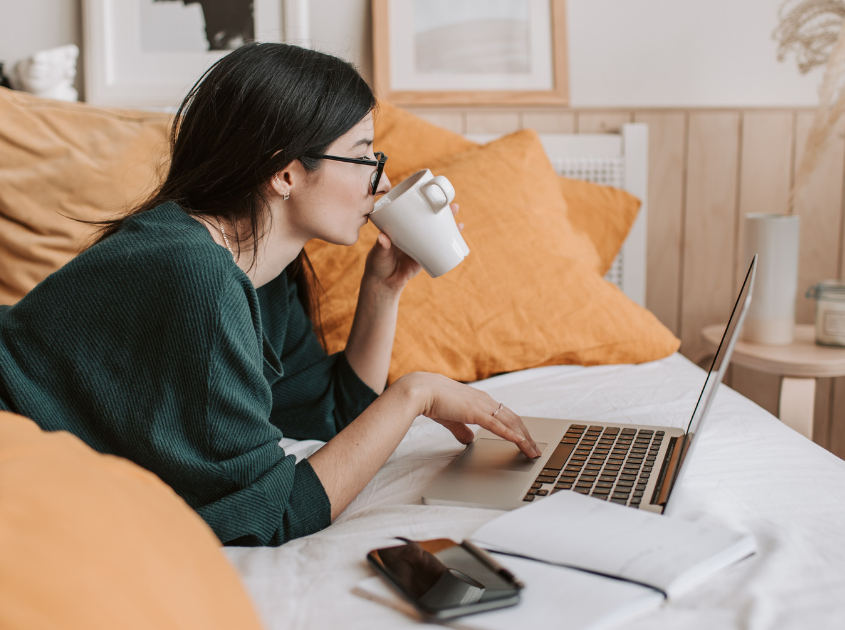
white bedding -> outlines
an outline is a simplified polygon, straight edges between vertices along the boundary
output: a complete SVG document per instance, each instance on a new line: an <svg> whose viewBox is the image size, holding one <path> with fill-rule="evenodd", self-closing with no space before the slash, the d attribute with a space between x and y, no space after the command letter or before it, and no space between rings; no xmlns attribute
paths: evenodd
<svg viewBox="0 0 845 630"><path fill-rule="evenodd" d="M845 629L845 463L790 429L758 406L722 385L683 484L673 493L673 518L713 522L755 534L760 553L663 608L626 624L624 628L709 629L758 628ZM500 511L420 505L421 490L462 448L445 429L424 418L418 418L401 444L375 478L329 529L277 548L227 548L226 553L240 573L268 629L410 628L422 625L396 611L358 597L351 592L356 583L371 574L364 557L370 549L395 543L395 535L418 539L445 537L461 540ZM678 354L661 361L636 366L546 367L495 377L475 384L520 414L558 418L683 426L688 421L706 374ZM286 443L288 453L309 454L319 443ZM561 615L565 615L565 596L561 597ZM547 627L555 628L555 617L550 617Z"/></svg>

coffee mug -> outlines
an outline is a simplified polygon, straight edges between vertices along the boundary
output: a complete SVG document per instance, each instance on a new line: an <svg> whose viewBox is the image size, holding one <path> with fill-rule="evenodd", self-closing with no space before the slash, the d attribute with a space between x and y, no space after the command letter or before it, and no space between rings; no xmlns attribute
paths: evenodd
<svg viewBox="0 0 845 630"><path fill-rule="evenodd" d="M455 191L448 179L442 176L435 177L426 169L414 173L377 201L369 218L378 229L386 234L394 244L420 264L433 279L454 268L471 252L461 235L449 205L455 196Z"/></svg>

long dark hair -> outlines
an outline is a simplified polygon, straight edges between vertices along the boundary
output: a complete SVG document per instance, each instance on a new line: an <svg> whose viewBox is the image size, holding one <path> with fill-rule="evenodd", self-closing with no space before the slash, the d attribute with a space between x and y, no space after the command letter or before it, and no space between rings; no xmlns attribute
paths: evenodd
<svg viewBox="0 0 845 630"><path fill-rule="evenodd" d="M118 231L128 218L172 200L190 215L215 217L235 226L234 238L240 252L241 244L252 245L255 260L269 214L264 185L288 164L298 159L307 171L317 170L322 161L305 157L306 152L321 153L363 119L377 105L373 92L351 64L330 55L290 45L273 43L253 43L242 46L215 63L193 87L176 112L170 134L170 159L168 174L159 188L149 197L117 220L96 222L101 227L93 243L100 242ZM286 271L295 283L306 311L322 339L319 317L319 283L304 249ZM245 223L249 230L240 231Z"/></svg>

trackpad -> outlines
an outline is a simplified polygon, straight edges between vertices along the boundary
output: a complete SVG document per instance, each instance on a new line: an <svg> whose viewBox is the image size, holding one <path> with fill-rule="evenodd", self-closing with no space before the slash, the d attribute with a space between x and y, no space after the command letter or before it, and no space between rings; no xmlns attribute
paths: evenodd
<svg viewBox="0 0 845 630"><path fill-rule="evenodd" d="M524 455L514 443L503 440L482 438L475 441L471 448L466 451L456 464L457 467L466 467L523 472L530 471L540 458L532 459ZM536 443L542 453L548 444L544 443Z"/></svg>

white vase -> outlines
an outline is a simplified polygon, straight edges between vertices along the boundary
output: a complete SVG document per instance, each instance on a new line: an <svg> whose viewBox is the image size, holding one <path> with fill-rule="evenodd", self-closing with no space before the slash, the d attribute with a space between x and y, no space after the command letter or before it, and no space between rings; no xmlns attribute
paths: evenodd
<svg viewBox="0 0 845 630"><path fill-rule="evenodd" d="M745 241L744 246L745 268L749 265L754 253L758 255L756 279L749 311L744 325L743 338L752 342L773 345L787 345L793 342L798 272L799 232L800 222L798 216L760 213L745 214Z"/></svg>

